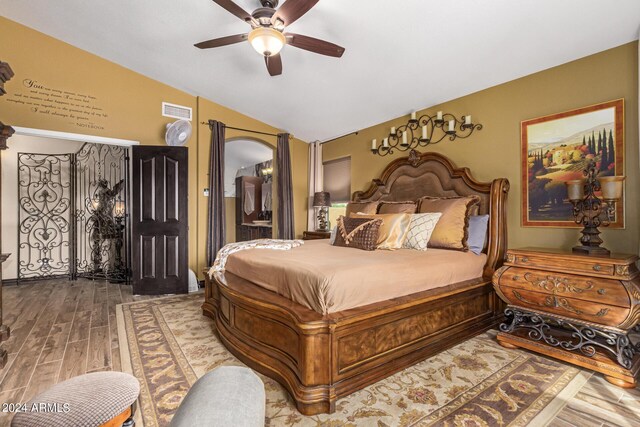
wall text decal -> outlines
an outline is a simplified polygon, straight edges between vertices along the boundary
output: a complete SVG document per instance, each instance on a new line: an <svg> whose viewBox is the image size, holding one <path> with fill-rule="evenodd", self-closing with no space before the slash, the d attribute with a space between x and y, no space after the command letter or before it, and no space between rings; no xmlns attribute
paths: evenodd
<svg viewBox="0 0 640 427"><path fill-rule="evenodd" d="M52 117L58 118L68 124L86 129L105 130L105 121L109 116L98 103L98 99L94 96L64 89L52 87L35 79L26 78L22 82L22 92L16 86L5 99L17 108L24 108L33 114L40 114Z"/></svg>

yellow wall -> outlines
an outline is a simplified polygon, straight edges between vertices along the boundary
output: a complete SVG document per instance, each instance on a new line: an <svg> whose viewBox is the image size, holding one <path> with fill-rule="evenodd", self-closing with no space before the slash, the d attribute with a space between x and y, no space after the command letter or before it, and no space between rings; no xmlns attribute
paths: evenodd
<svg viewBox="0 0 640 427"><path fill-rule="evenodd" d="M236 242L236 222L235 217L236 201L236 197L225 197L225 207L226 235L226 243Z"/></svg>
<svg viewBox="0 0 640 427"><path fill-rule="evenodd" d="M625 118L626 229L604 229L603 234L606 247L619 252L638 253L640 226L640 213L638 149L638 43L634 42L537 73L420 111L432 114L440 110L456 115L471 114L475 121L485 127L466 140L448 141L420 150L439 152L449 157L459 166L469 167L476 178L485 181L500 177L507 177L511 184L508 207L509 246L571 247L576 244L580 232L576 229L546 228L521 228L520 137L520 121L619 98L625 98ZM384 157L370 154L370 140L376 137L379 141L388 134L390 127L405 124L409 117L405 116L359 131L358 135L350 135L325 144L323 148L324 161L351 155L352 191L368 188L371 178L377 178L388 163L406 154L400 153ZM429 85L438 83L425 81L422 90L429 91Z"/></svg>
<svg viewBox="0 0 640 427"><path fill-rule="evenodd" d="M210 134L208 127L197 123L211 119L221 120L228 125L276 133L280 130L202 98L195 97L5 18L0 17L0 59L10 64L16 75L4 86L10 94L0 97L0 121L15 126L136 140L149 145L164 145L165 125L175 120L161 115L161 103L164 101L193 108L194 131L188 143L189 155L189 264L198 274L204 267L206 203L201 191L206 188ZM32 111L32 107L8 101L15 98L16 93L28 92L24 80L33 80L46 87L95 97L88 103L100 109L107 117L92 118L93 127L89 128L75 120ZM297 234L301 234L306 225L307 147L301 140L291 140L291 149L294 178ZM275 147L276 137L266 137L265 142ZM228 136L253 136L228 131Z"/></svg>

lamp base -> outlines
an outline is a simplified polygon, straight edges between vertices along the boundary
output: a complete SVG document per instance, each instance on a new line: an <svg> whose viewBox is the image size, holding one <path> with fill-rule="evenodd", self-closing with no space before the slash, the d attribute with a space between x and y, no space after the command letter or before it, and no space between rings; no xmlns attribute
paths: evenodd
<svg viewBox="0 0 640 427"><path fill-rule="evenodd" d="M610 256L610 252L608 249L598 246L588 246L580 245L572 247L572 252L574 253L592 256Z"/></svg>

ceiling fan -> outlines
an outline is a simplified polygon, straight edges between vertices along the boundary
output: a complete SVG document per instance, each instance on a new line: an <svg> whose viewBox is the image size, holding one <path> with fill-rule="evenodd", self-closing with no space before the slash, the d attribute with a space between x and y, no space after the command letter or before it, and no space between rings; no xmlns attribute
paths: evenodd
<svg viewBox="0 0 640 427"><path fill-rule="evenodd" d="M264 56L266 66L270 75L274 76L282 74L282 61L279 53L285 44L320 54L335 57L341 57L345 50L344 48L332 43L311 37L283 31L284 29L309 11L320 0L287 0L278 10L274 9L279 5L279 0L260 0L263 7L254 10L252 14L248 13L231 0L212 0L217 4L249 24L253 27L249 33L233 35L205 41L195 44L200 49L214 48L241 42L248 40L256 51Z"/></svg>

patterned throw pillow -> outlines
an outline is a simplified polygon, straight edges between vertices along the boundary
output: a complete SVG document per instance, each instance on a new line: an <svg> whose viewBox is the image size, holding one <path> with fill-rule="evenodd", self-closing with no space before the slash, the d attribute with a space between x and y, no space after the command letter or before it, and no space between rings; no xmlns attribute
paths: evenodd
<svg viewBox="0 0 640 427"><path fill-rule="evenodd" d="M402 248L409 249L414 249L422 251L426 251L428 247L428 243L439 219L442 214L440 213L424 213L420 214L415 214L411 215L411 220L408 233Z"/></svg>
<svg viewBox="0 0 640 427"><path fill-rule="evenodd" d="M337 231L334 246L340 246L349 247L371 251L376 250L379 231L382 220L378 219L351 218L340 216L337 221Z"/></svg>
<svg viewBox="0 0 640 427"><path fill-rule="evenodd" d="M353 218L357 218L380 219L382 222L379 231L377 246L378 249L393 250L402 248L404 242L408 231L411 220L411 214L402 213L390 214L385 214L367 215L362 213L358 213L350 216Z"/></svg>

